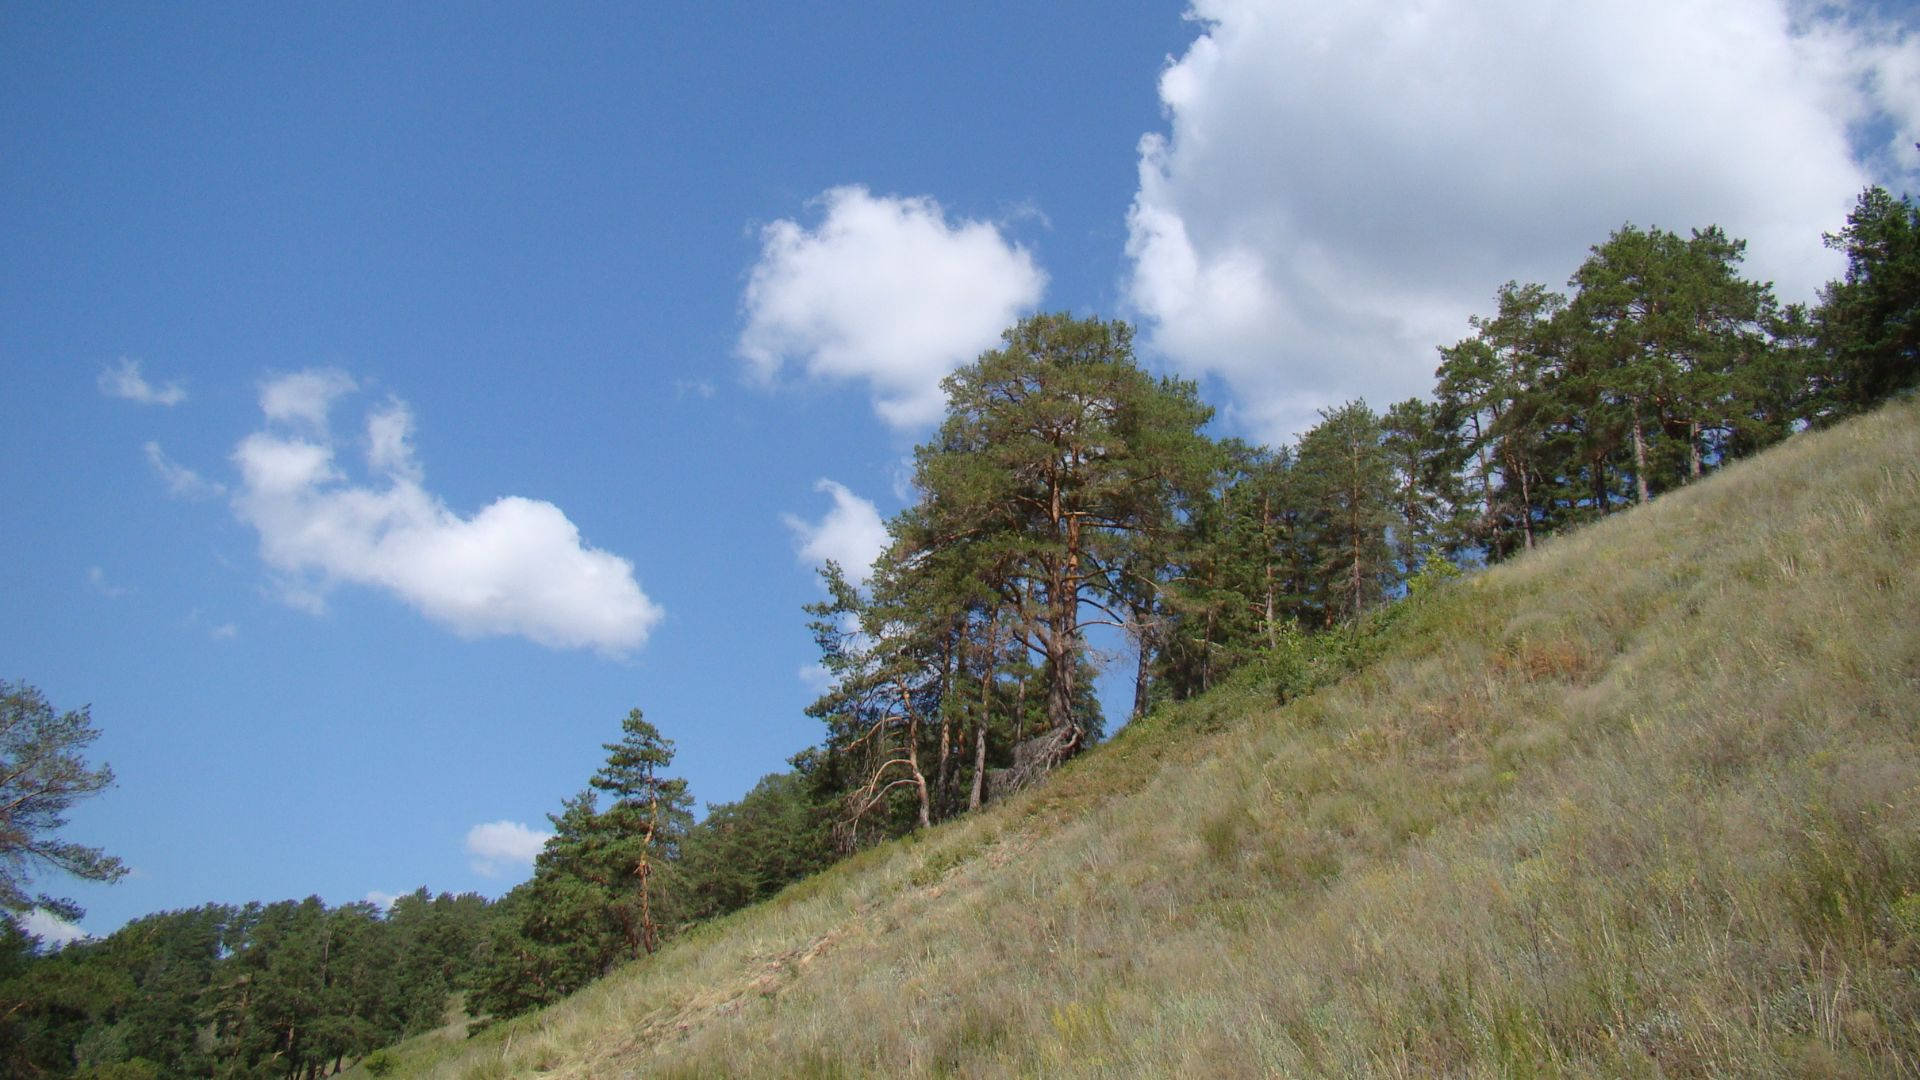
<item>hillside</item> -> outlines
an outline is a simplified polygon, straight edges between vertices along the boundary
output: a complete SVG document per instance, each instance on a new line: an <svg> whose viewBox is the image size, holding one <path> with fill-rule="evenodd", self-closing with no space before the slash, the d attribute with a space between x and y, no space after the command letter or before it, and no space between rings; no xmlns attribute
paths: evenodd
<svg viewBox="0 0 1920 1080"><path fill-rule="evenodd" d="M395 1074L435 1076L1242 1075L1920 1075L1920 404L1909 400L1829 432L1807 434L1700 483L1404 605L1362 671L1319 692L1279 706L1269 669L1256 665L1223 690L1138 723L1036 789L907 842L880 846L765 903L704 927L562 1004L459 1043L431 1037L383 1053Z"/></svg>

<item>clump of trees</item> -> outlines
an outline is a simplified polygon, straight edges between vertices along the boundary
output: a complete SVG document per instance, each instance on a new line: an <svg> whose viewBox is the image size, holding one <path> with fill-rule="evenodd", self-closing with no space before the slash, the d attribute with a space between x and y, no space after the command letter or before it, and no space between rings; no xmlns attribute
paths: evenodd
<svg viewBox="0 0 1920 1080"><path fill-rule="evenodd" d="M537 857L533 876L499 901L484 956L473 976L468 1010L487 1023L526 1012L568 995L616 967L654 952L665 934L752 903L829 862L827 816L805 771L767 777L738 802L709 806L705 820L694 823L686 781L668 775L675 746L636 708L622 721L622 738L604 745L608 758L582 791L549 818L555 833Z"/></svg>
<svg viewBox="0 0 1920 1080"><path fill-rule="evenodd" d="M580 794L566 801L562 813L549 816L555 832L537 858L533 877L501 901L508 916L495 931L492 953L472 999L476 1009L494 1016L511 1016L569 994L617 964L655 950L662 925L681 922L683 899L673 880L683 841L692 825L686 782L662 774L672 761L673 745L635 708L622 723L623 739L606 745L608 760ZM604 811L597 806L601 793L611 798Z"/></svg>
<svg viewBox="0 0 1920 1080"><path fill-rule="evenodd" d="M915 454L917 501L889 523L891 542L862 589L836 566L822 573L829 598L808 608L832 687L808 710L826 726L818 774L838 803L836 844L843 850L934 823L1033 779L1085 747L1101 728L1085 631L1098 624L1124 630L1137 658L1132 714L1204 691L1235 667L1289 639L1360 620L1394 598L1433 560L1496 561L1528 549L1553 532L1643 503L1807 427L1828 424L1920 384L1920 210L1873 187L1828 243L1848 254L1846 278L1827 287L1817 308L1779 305L1768 285L1741 276L1745 244L1713 226L1684 235L1627 225L1593 248L1562 291L1510 281L1465 339L1441 349L1433 395L1376 411L1360 400L1329 410L1292 445L1272 448L1206 437L1209 412L1188 382L1150 377L1136 362L1126 324L1048 314L1022 320L989 352L948 379L946 422Z"/></svg>
<svg viewBox="0 0 1920 1080"><path fill-rule="evenodd" d="M493 906L476 894L433 896L423 889L397 899L385 913L365 902L329 908L318 898L238 906L217 904L142 917L103 939L83 941L47 954L10 920L0 920L0 1074L23 1077L152 1077L197 1076L299 1080L327 1075L379 1047L446 1023L450 996L465 988L486 947Z"/></svg>

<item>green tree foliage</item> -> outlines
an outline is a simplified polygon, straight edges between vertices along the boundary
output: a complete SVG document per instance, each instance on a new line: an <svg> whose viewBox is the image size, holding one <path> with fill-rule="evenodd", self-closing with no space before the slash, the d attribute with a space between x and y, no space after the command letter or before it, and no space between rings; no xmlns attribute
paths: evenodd
<svg viewBox="0 0 1920 1080"><path fill-rule="evenodd" d="M1572 278L1578 292L1571 314L1603 407L1627 433L1636 501L1644 503L1656 489L1702 476L1707 460L1717 456L1733 425L1734 371L1764 348L1761 329L1774 305L1768 288L1737 276L1745 245L1715 227L1695 231L1689 241L1659 229L1644 230L1628 225L1597 247Z"/></svg>
<svg viewBox="0 0 1920 1080"><path fill-rule="evenodd" d="M612 909L629 957L652 952L657 944L659 923L654 910L656 893L662 892L654 874L657 867L669 866L679 857L679 845L691 824L691 799L685 780L661 776L661 771L672 763L673 745L636 708L623 720L621 741L603 746L609 752L606 764L590 779L590 786L613 799L598 825L609 837L603 857L614 863L629 881L624 886L616 879L608 884L617 896Z"/></svg>
<svg viewBox="0 0 1920 1080"><path fill-rule="evenodd" d="M1286 558L1299 525L1291 450L1273 451L1234 440L1220 445L1211 484L1189 504L1178 542L1155 589L1160 601L1155 641L1141 643L1143 655L1152 649L1159 696L1179 700L1207 690L1218 677L1242 661L1247 650L1272 646L1281 621L1294 615L1304 587L1297 567ZM1136 716L1153 697L1150 688L1136 686Z"/></svg>
<svg viewBox="0 0 1920 1080"><path fill-rule="evenodd" d="M39 691L31 686L0 681L0 917L41 907L68 919L77 919L81 911L70 901L28 892L34 871L47 868L89 881L115 882L127 872L117 857L60 838L68 810L77 801L96 794L113 784L110 767L88 768L83 751L98 737L87 707L63 713L56 711Z"/></svg>
<svg viewBox="0 0 1920 1080"><path fill-rule="evenodd" d="M1394 404L1381 419L1383 451L1391 474L1392 547L1399 574L1410 575L1436 554L1449 552L1457 546L1453 539L1461 496L1454 470L1458 452L1449 433L1443 430L1438 405L1415 397Z"/></svg>
<svg viewBox="0 0 1920 1080"><path fill-rule="evenodd" d="M1499 558L1530 547L1540 535L1646 500L1784 437L1813 417L1817 373L1831 367L1815 339L1814 324L1803 307L1778 308L1768 287L1739 276L1745 244L1710 226L1689 236L1628 225L1594 248L1570 280L1571 297L1511 281L1497 292L1495 315L1472 319L1475 335L1441 350L1429 443L1397 435L1389 437L1397 473L1407 475L1400 462L1425 457L1427 490L1437 506L1454 505L1439 533L1442 548ZM1450 493L1443 475L1450 470L1457 487ZM1389 428L1419 426L1389 419Z"/></svg>
<svg viewBox="0 0 1920 1080"><path fill-rule="evenodd" d="M1829 246L1845 252L1848 264L1844 279L1826 286L1817 315L1819 340L1831 356L1831 364L1820 376L1824 410L1831 416L1855 414L1898 392L1920 385L1920 208L1909 195L1895 198L1877 185L1862 192L1842 231L1824 237Z"/></svg>
<svg viewBox="0 0 1920 1080"><path fill-rule="evenodd" d="M685 781L663 775L673 758L673 744L635 708L622 722L622 739L604 745L609 757L585 790L565 802L561 814L548 816L555 833L536 858L533 879L509 892L471 998L475 1011L496 1019L519 1014L562 997L605 974L619 963L654 951L661 931L685 921L690 897L679 887L678 868L682 843L692 824ZM604 811L598 806L598 794L611 796Z"/></svg>
<svg viewBox="0 0 1920 1080"><path fill-rule="evenodd" d="M682 845L680 877L690 894L686 899L690 918L713 918L768 898L788 884L823 869L835 858L830 838L835 802L803 769L765 776L737 802L710 805L705 816L691 831Z"/></svg>
<svg viewBox="0 0 1920 1080"><path fill-rule="evenodd" d="M1125 616L1116 609L1125 576L1143 571L1128 562L1144 541L1171 532L1174 505L1206 483L1207 448L1200 429L1210 416L1191 383L1151 378L1132 358L1132 329L1123 323L1044 314L1025 319L1007 332L1002 346L948 378L949 410L937 440L916 452L916 482L953 531L949 542L984 543L1007 554L999 590L1013 608L1014 635L1044 663L1050 761L1076 753L1090 734L1075 705L1085 626L1097 619L1125 626Z"/></svg>
<svg viewBox="0 0 1920 1080"><path fill-rule="evenodd" d="M1469 524L1468 540L1494 555L1532 547L1537 530L1547 525L1547 465L1554 419L1571 411L1553 407L1565 400L1544 393L1556 374L1564 352L1557 323L1566 303L1565 297L1538 286L1509 282L1498 291L1496 315L1472 320L1476 335L1442 351L1433 421L1434 453L1472 462L1463 485L1479 505L1479 516Z"/></svg>
<svg viewBox="0 0 1920 1080"><path fill-rule="evenodd" d="M1389 536L1394 520L1394 492L1392 464L1383 445L1385 434L1379 419L1363 402L1353 402L1327 413L1301 440L1296 467L1307 517L1309 596L1326 624L1360 617L1383 601L1396 578Z"/></svg>
<svg viewBox="0 0 1920 1080"><path fill-rule="evenodd" d="M404 1033L414 1033L431 1029L444 1021L450 997L465 990L483 951L495 916L488 901L476 894L431 894L424 888L395 899L384 919L393 932L395 953L393 1010Z"/></svg>
<svg viewBox="0 0 1920 1080"><path fill-rule="evenodd" d="M7 922L10 939L0 939L0 1074L11 1076L123 1076L310 1077L329 1073L370 1050L440 1024L451 994L464 987L491 914L487 901L475 895L431 897L423 890L399 901L386 919L368 903L329 908L317 899L240 906L216 905L143 917L103 939L78 943L52 953L39 953ZM438 993L431 1006L408 1007L411 998ZM434 973L427 987L419 982L424 971Z"/></svg>
<svg viewBox="0 0 1920 1080"><path fill-rule="evenodd" d="M1013 787L1043 772L1099 736L1101 722L1084 632L1095 623L1122 629L1140 646L1137 706L1142 708L1173 609L1166 572L1187 544L1187 522L1205 492L1217 449L1198 432L1209 416L1190 383L1152 378L1132 358L1132 329L1123 323L1043 314L1008 329L1002 345L948 378L949 414L934 439L916 450L917 503L890 522L891 545L861 589L836 566L822 572L829 597L807 608L831 687L808 711L827 725L822 771L842 784L838 845L843 851L981 805L994 778Z"/></svg>

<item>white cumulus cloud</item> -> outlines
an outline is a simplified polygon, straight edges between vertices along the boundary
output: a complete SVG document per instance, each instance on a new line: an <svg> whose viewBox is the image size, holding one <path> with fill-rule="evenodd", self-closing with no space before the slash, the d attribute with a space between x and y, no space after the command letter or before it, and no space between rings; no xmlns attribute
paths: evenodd
<svg viewBox="0 0 1920 1080"><path fill-rule="evenodd" d="M483 876L498 877L508 872L527 869L553 834L531 828L519 822L502 820L475 825L467 833L465 847L470 856L472 869Z"/></svg>
<svg viewBox="0 0 1920 1080"><path fill-rule="evenodd" d="M143 404L171 407L186 400L188 394L177 382L170 382L157 387L147 381L141 373L139 361L123 357L117 365L102 370L97 379L97 386L103 394Z"/></svg>
<svg viewBox="0 0 1920 1080"><path fill-rule="evenodd" d="M877 197L859 185L829 189L818 198L825 217L812 229L792 220L777 221L762 230L762 249L742 299L747 322L736 349L756 376L769 383L790 363L814 377L866 380L881 418L896 428L913 429L936 422L944 408L940 380L998 342L1001 332L1040 300L1047 278L1028 251L1007 239L994 224L966 219L950 224L941 206L930 198Z"/></svg>
<svg viewBox="0 0 1920 1080"><path fill-rule="evenodd" d="M837 563L853 583L863 585L870 579L873 561L887 548L890 539L876 505L857 495L840 483L824 478L815 483L815 490L832 496L833 505L819 521L812 522L791 514L782 515L782 520L795 535L802 564L818 568L830 560Z"/></svg>
<svg viewBox="0 0 1920 1080"><path fill-rule="evenodd" d="M328 588L343 581L386 589L429 618L465 636L517 635L554 648L590 647L617 656L640 646L664 612L643 593L627 560L584 544L576 526L552 503L516 496L501 497L469 517L458 514L423 486L424 475L411 446L412 417L404 403L391 398L368 416L363 447L369 477L355 481L342 470L328 426L330 404L353 385L337 373L304 372L268 382L260 395L268 426L242 440L232 455L242 479L232 504L241 520L258 530L264 562L287 576L282 593L292 605L317 611Z"/></svg>
<svg viewBox="0 0 1920 1080"><path fill-rule="evenodd" d="M1877 175L1913 174L1920 123L1920 36L1852 8L1774 0L1541 4L1525 0L1311 3L1306 0L1195 0L1202 36L1161 74L1160 93L1171 129L1140 141L1139 188L1129 216L1129 296L1156 348L1190 373L1220 375L1235 392L1238 420L1255 433L1278 438L1313 423L1315 410L1362 394L1377 406L1430 389L1436 348L1466 335L1468 315L1490 311L1495 288L1514 278L1561 286L1591 246L1628 221L1677 231L1716 223L1750 242L1747 270L1790 299L1809 299L1841 266L1819 239L1841 225L1856 193Z"/></svg>

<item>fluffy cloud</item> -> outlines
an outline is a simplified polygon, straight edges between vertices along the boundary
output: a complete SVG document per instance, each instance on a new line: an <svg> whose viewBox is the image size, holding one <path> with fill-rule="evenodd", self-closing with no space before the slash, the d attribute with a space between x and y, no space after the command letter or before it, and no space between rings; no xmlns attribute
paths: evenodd
<svg viewBox="0 0 1920 1080"><path fill-rule="evenodd" d="M215 481L208 480L194 470L171 459L156 441L148 441L144 446L144 451L151 467L165 485L169 494L176 498L202 500L216 497L225 493L225 486Z"/></svg>
<svg viewBox="0 0 1920 1080"><path fill-rule="evenodd" d="M148 405L172 406L187 400L186 391L177 383L170 382L160 387L153 386L142 376L139 361L124 358L115 366L101 370L96 384L103 394Z"/></svg>
<svg viewBox="0 0 1920 1080"><path fill-rule="evenodd" d="M475 872L488 877L497 877L512 870L523 870L530 866L545 844L554 834L533 829L521 823L502 820L473 826L466 835L465 848L472 857L471 866Z"/></svg>
<svg viewBox="0 0 1920 1080"><path fill-rule="evenodd" d="M1312 423L1316 409L1362 394L1377 406L1430 389L1436 347L1466 335L1468 315L1488 311L1495 288L1510 277L1561 285L1590 247L1626 221L1678 230L1715 223L1750 241L1748 273L1777 283L1783 298L1808 299L1840 266L1820 245L1873 175L1915 168L1911 144L1920 132L1920 36L1867 22L1865 13L1772 0L1543 5L1523 0L1315 3L1298 0L1195 0L1203 35L1161 74L1160 93L1172 130L1141 140L1138 193L1130 214L1128 298L1148 324L1152 344L1189 372L1219 375L1236 391L1238 420L1254 432L1277 438Z"/></svg>
<svg viewBox="0 0 1920 1080"><path fill-rule="evenodd" d="M815 491L831 494L833 505L819 522L810 522L789 513L781 518L797 537L799 557L805 566L822 567L830 560L838 564L852 582L864 585L870 576L873 562L888 545L889 535L875 504L856 495L843 485L829 479L822 479L815 484Z"/></svg>
<svg viewBox="0 0 1920 1080"><path fill-rule="evenodd" d="M813 377L864 379L870 384L877 413L890 425L908 430L936 422L944 408L939 383L946 375L996 344L1002 331L1041 298L1047 278L1024 248L1007 240L993 223L964 220L950 225L940 205L929 198L876 197L859 185L830 189L818 199L825 216L816 229L783 219L762 230L762 250L742 299L747 321L736 350L760 379L769 382L788 364L798 364Z"/></svg>
<svg viewBox="0 0 1920 1080"><path fill-rule="evenodd" d="M352 389L351 379L328 372L305 372L268 382L260 396L268 427L244 438L232 455L243 479L233 502L238 517L259 531L263 560L288 576L284 595L293 605L316 611L330 585L347 581L387 589L426 616L466 636L517 635L554 648L591 647L615 655L639 647L664 613L642 591L627 560L583 544L577 527L552 503L511 496L498 499L468 518L457 514L427 490L411 445L412 417L404 403L390 399L367 417L364 447L370 481L356 483L339 468L327 420L332 401Z"/></svg>
<svg viewBox="0 0 1920 1080"><path fill-rule="evenodd" d="M26 932L51 945L63 946L88 937L86 931L78 925L67 921L52 913L40 908L34 908L16 918L17 924Z"/></svg>

